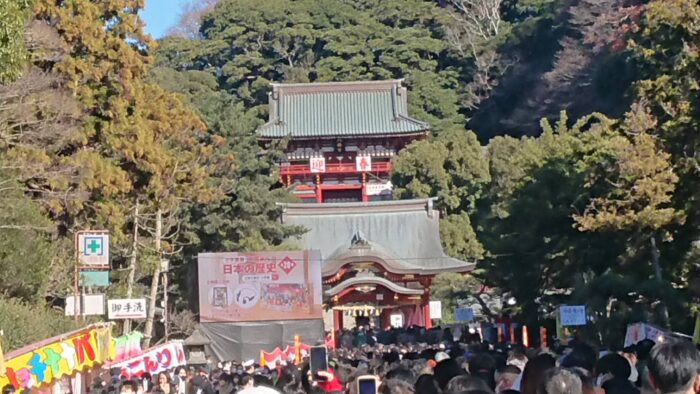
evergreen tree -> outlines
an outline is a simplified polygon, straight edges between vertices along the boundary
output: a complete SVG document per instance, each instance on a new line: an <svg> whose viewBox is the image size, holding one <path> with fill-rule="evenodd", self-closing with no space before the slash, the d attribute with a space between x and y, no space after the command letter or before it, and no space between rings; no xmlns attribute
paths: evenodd
<svg viewBox="0 0 700 394"><path fill-rule="evenodd" d="M638 32L630 44L641 67L641 77L636 86L639 105L649 110L649 115L657 123L647 132L654 136L659 147L670 155L670 161L678 180L673 193L671 207L684 216L685 220L667 228L669 238L674 241L659 246L666 261L681 263L672 274L672 278L681 286L686 287L688 278L700 276L700 268L697 264L697 256L700 251L700 193L700 139L698 135L700 102L697 92L697 87L700 79L698 58L700 39L700 5L693 1L675 0L671 1L652 1L648 4ZM694 302L700 302L700 292Z"/></svg>
<svg viewBox="0 0 700 394"><path fill-rule="evenodd" d="M26 50L24 36L25 27L31 13L32 0L2 0L0 3L0 25L4 27L0 31L0 83L6 83L19 77L26 66Z"/></svg>
<svg viewBox="0 0 700 394"><path fill-rule="evenodd" d="M223 2L204 17L201 27L202 39L197 41L169 38L164 40L159 53L159 64L175 69L205 71L216 77L219 87L233 95L262 119L266 116L269 82L301 82L367 80L394 78L404 78L412 93L409 112L419 119L430 122L437 131L466 122L460 111L460 78L464 72L464 65L446 43L440 21L450 18L445 10L420 0L347 2L341 1L271 1L236 0Z"/></svg>
<svg viewBox="0 0 700 394"><path fill-rule="evenodd" d="M394 168L392 182L396 187L394 192L397 199L438 197L437 206L445 215L441 224L441 234L448 253L467 259L479 258L483 256L483 248L477 239L472 227L469 215L476 211L476 203L490 178L487 159L475 134L458 129L446 130L433 139L415 142L406 148L393 160Z"/></svg>

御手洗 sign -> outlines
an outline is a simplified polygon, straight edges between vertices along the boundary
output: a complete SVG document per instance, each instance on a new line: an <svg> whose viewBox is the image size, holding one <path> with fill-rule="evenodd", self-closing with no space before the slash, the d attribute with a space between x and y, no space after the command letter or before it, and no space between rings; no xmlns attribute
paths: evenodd
<svg viewBox="0 0 700 394"><path fill-rule="evenodd" d="M326 170L325 158L323 157L314 157L310 158L310 172L315 173L324 173Z"/></svg>
<svg viewBox="0 0 700 394"><path fill-rule="evenodd" d="M108 319L146 319L146 299L114 299L112 300L108 300Z"/></svg>
<svg viewBox="0 0 700 394"><path fill-rule="evenodd" d="M586 305L561 305L559 310L560 314L561 326L581 326L587 324L586 309Z"/></svg>
<svg viewBox="0 0 700 394"><path fill-rule="evenodd" d="M441 301L430 301L429 304L430 318L433 319L442 319L442 306Z"/></svg>
<svg viewBox="0 0 700 394"><path fill-rule="evenodd" d="M474 310L471 308L456 308L455 311L455 320L462 322L469 322L474 320Z"/></svg>
<svg viewBox="0 0 700 394"><path fill-rule="evenodd" d="M360 155L356 156L356 171L361 172L367 172L371 171L372 167L372 160L370 156L358 156Z"/></svg>
<svg viewBox="0 0 700 394"><path fill-rule="evenodd" d="M109 233L106 231L81 231L76 233L76 244L78 255L78 262L80 267L93 268L109 268L110 264L109 253Z"/></svg>

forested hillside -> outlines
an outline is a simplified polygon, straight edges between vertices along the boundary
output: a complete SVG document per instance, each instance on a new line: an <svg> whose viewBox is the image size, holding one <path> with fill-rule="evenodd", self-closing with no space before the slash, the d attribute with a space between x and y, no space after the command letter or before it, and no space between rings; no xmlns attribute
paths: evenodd
<svg viewBox="0 0 700 394"><path fill-rule="evenodd" d="M262 150L253 130L267 118L267 96L271 82L343 81L403 78L409 90L409 114L432 125L430 139L412 144L395 158L393 178L396 198L439 197L445 250L455 257L479 261L474 278L443 277L433 290L445 300L468 299L487 288L518 300L514 310L534 322L546 318L561 302L586 302L596 320L592 327L614 342L627 321L644 319L689 332L692 312L700 305L700 138L697 131L700 117L700 6L692 0L621 1L615 0L217 0L190 3L171 35L156 42L143 33L139 0L88 1L0 0L4 29L0 34L0 187L6 190L0 210L0 274L17 280L0 282L3 297L15 311L60 306L72 279L70 246L74 231L90 227L110 229L114 239L111 295L143 295L158 290L159 258L171 259L176 331L186 335L196 299L194 257L200 251L247 250L295 247L284 242L306 230L279 225L276 202L291 198L276 180L275 167L281 147ZM150 317L146 330L149 337L163 328ZM0 323L10 318L0 307Z"/></svg>

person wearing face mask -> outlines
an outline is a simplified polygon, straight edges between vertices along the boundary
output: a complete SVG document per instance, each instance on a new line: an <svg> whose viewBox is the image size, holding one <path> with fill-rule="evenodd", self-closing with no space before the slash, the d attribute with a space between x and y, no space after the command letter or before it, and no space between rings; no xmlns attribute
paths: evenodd
<svg viewBox="0 0 700 394"><path fill-rule="evenodd" d="M187 370L183 367L179 367L176 371L174 382L175 382L177 394L186 394L187 384Z"/></svg>

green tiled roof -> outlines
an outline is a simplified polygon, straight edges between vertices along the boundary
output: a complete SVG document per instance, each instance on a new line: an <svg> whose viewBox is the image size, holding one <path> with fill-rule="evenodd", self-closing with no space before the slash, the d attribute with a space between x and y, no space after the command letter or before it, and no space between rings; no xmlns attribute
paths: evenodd
<svg viewBox="0 0 700 394"><path fill-rule="evenodd" d="M464 262L446 255L442 246L440 234L440 214L434 207L434 198L420 200L400 200L365 203L295 203L279 204L283 209L282 219L285 224L305 227L309 230L296 240L303 249L316 249L320 251L323 263L322 270L323 274L334 274L338 268L349 261L370 261L369 256L379 258L392 268L393 272L423 274L433 274L441 272L465 272L473 270L476 265L472 262Z"/></svg>
<svg viewBox="0 0 700 394"><path fill-rule="evenodd" d="M258 130L258 135L265 138L300 137L335 137L357 135L375 135L412 134L426 132L430 125L407 116L407 90L401 86L401 80L385 81L291 84L273 84L273 91L270 95L270 120Z"/></svg>

